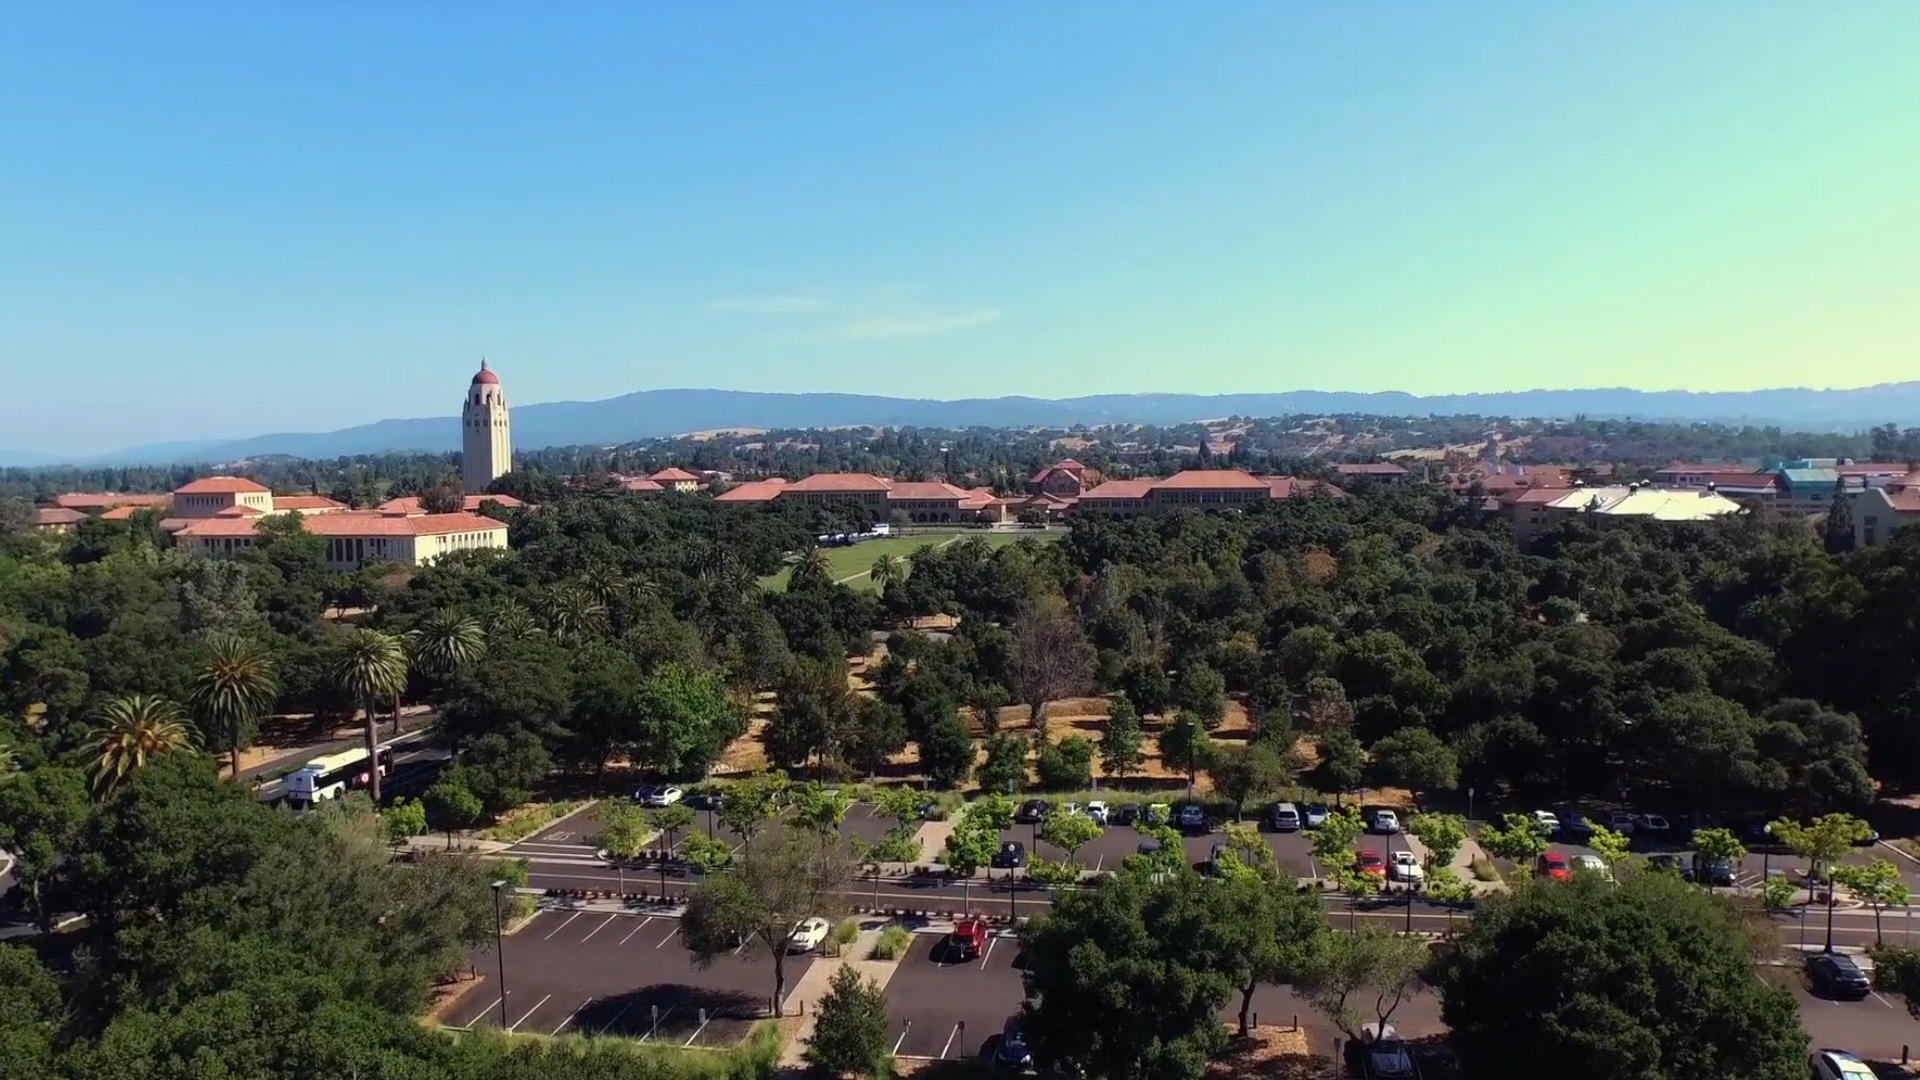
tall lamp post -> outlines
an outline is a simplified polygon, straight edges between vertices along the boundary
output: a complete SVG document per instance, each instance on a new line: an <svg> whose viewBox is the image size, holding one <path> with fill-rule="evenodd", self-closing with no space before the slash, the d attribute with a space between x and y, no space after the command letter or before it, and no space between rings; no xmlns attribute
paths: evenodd
<svg viewBox="0 0 1920 1080"><path fill-rule="evenodd" d="M506 881L502 879L491 882L494 897L496 941L496 950L500 988L500 1022L502 1030L506 1030L507 1022L506 985L504 959L502 920L502 899Z"/></svg>

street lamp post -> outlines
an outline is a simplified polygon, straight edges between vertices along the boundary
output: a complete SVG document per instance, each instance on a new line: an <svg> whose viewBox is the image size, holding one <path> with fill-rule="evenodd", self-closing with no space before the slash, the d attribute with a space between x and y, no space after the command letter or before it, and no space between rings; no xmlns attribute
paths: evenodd
<svg viewBox="0 0 1920 1080"><path fill-rule="evenodd" d="M496 941L496 952L498 963L498 975L500 986L500 1021L502 1030L506 1030L507 1022L506 985L504 959L502 920L502 899L506 880L494 880L491 884L494 896Z"/></svg>
<svg viewBox="0 0 1920 1080"><path fill-rule="evenodd" d="M1008 879L1009 885L1009 909L1010 925L1017 924L1017 868L1009 867Z"/></svg>

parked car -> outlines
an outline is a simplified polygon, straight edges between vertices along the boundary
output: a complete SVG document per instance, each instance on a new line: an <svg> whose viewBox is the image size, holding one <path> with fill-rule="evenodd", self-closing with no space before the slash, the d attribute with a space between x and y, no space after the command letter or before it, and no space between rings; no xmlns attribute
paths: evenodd
<svg viewBox="0 0 1920 1080"><path fill-rule="evenodd" d="M1023 844L1018 841L1004 841L992 857L991 868L1011 870L1026 867L1026 852Z"/></svg>
<svg viewBox="0 0 1920 1080"><path fill-rule="evenodd" d="M687 805L694 809L704 811L718 811L724 807L724 794L717 790L708 790L689 795L686 799Z"/></svg>
<svg viewBox="0 0 1920 1080"><path fill-rule="evenodd" d="M1815 1080L1874 1080L1877 1075L1861 1058L1847 1051L1835 1049L1818 1049L1810 1056L1810 1071Z"/></svg>
<svg viewBox="0 0 1920 1080"><path fill-rule="evenodd" d="M1372 850L1361 850L1356 854L1355 868L1358 872L1384 878L1386 874L1386 865L1380 854Z"/></svg>
<svg viewBox="0 0 1920 1080"><path fill-rule="evenodd" d="M1383 835L1398 834L1402 829L1396 812L1389 809L1380 809L1375 812L1371 822L1371 831Z"/></svg>
<svg viewBox="0 0 1920 1080"><path fill-rule="evenodd" d="M684 797L684 789L671 785L649 786L644 785L635 792L635 800L650 808L662 808L679 803Z"/></svg>
<svg viewBox="0 0 1920 1080"><path fill-rule="evenodd" d="M1228 845L1223 841L1212 844L1207 865L1208 872L1218 874L1220 870L1220 861L1228 850Z"/></svg>
<svg viewBox="0 0 1920 1080"><path fill-rule="evenodd" d="M1309 803L1303 808L1304 824L1307 829L1318 829L1324 826L1330 810L1326 805L1317 803Z"/></svg>
<svg viewBox="0 0 1920 1080"><path fill-rule="evenodd" d="M976 915L970 915L958 921L948 939L951 954L962 960L977 958L984 952L988 939L988 929L985 919Z"/></svg>
<svg viewBox="0 0 1920 1080"><path fill-rule="evenodd" d="M1697 852L1692 855L1691 879L1697 883L1711 886L1732 887L1736 880L1735 866L1732 860L1724 857L1711 857Z"/></svg>
<svg viewBox="0 0 1920 1080"><path fill-rule="evenodd" d="M1120 806L1111 813L1111 824L1119 826L1132 826L1141 818L1141 808L1138 804L1128 803Z"/></svg>
<svg viewBox="0 0 1920 1080"><path fill-rule="evenodd" d="M1301 816L1295 805L1289 802L1283 802L1272 805L1265 816L1267 826L1272 832L1293 832L1301 829Z"/></svg>
<svg viewBox="0 0 1920 1080"><path fill-rule="evenodd" d="M809 952L820 947L832 931L832 926L826 919L818 917L809 917L798 922L787 940L787 949L789 953Z"/></svg>
<svg viewBox="0 0 1920 1080"><path fill-rule="evenodd" d="M921 821L932 821L941 820L944 816L944 810L939 802L932 800L927 800L920 805L918 815Z"/></svg>
<svg viewBox="0 0 1920 1080"><path fill-rule="evenodd" d="M1538 856L1535 871L1536 877L1554 880L1566 880L1572 875L1566 856L1560 853L1549 851Z"/></svg>
<svg viewBox="0 0 1920 1080"><path fill-rule="evenodd" d="M1562 807L1557 813L1560 834L1573 842L1584 842L1593 836L1593 825L1577 807Z"/></svg>
<svg viewBox="0 0 1920 1080"><path fill-rule="evenodd" d="M1552 812L1540 810L1531 812L1531 817L1536 826L1547 836L1551 837L1559 833L1561 829L1561 823L1558 817Z"/></svg>
<svg viewBox="0 0 1920 1080"><path fill-rule="evenodd" d="M1149 803L1141 813L1141 820L1150 825L1166 825L1170 819L1170 807L1163 803Z"/></svg>
<svg viewBox="0 0 1920 1080"><path fill-rule="evenodd" d="M1848 955L1836 953L1815 953L1808 956L1805 962L1805 970L1809 988L1817 996L1839 1000L1864 1000L1871 991L1871 983L1868 977Z"/></svg>
<svg viewBox="0 0 1920 1080"><path fill-rule="evenodd" d="M1179 807L1177 817L1177 827L1185 831L1205 831L1207 827L1207 821L1204 809L1200 805L1193 803L1184 803Z"/></svg>
<svg viewBox="0 0 1920 1080"><path fill-rule="evenodd" d="M1022 803L1015 814L1015 822L1022 824L1037 824L1042 823L1051 815L1052 809L1050 804L1043 800L1037 799L1029 799Z"/></svg>
<svg viewBox="0 0 1920 1080"><path fill-rule="evenodd" d="M1424 881L1424 869L1417 858L1410 850L1392 851L1389 856L1389 879L1409 884L1416 884Z"/></svg>
<svg viewBox="0 0 1920 1080"><path fill-rule="evenodd" d="M1344 1053L1348 1074L1370 1080L1419 1080L1417 1061L1411 1050L1391 1025L1367 1024L1361 1029L1361 1037L1348 1042Z"/></svg>
<svg viewBox="0 0 1920 1080"><path fill-rule="evenodd" d="M1023 1070L1032 1067L1032 1056L1017 1017L1007 1019L1003 1028L1000 1043L995 1052L994 1061L995 1065L1006 1069Z"/></svg>
<svg viewBox="0 0 1920 1080"><path fill-rule="evenodd" d="M1651 838L1665 838L1671 831L1671 825L1664 816L1654 813L1646 813L1639 816L1635 824L1635 835L1642 835L1651 834Z"/></svg>
<svg viewBox="0 0 1920 1080"><path fill-rule="evenodd" d="M1085 808L1084 812L1089 819L1103 826L1108 825L1109 811L1108 803L1096 800L1088 803Z"/></svg>
<svg viewBox="0 0 1920 1080"><path fill-rule="evenodd" d="M1681 856L1674 854L1658 854L1647 857L1647 868L1656 872L1668 873L1678 876L1687 876L1687 871Z"/></svg>
<svg viewBox="0 0 1920 1080"><path fill-rule="evenodd" d="M1612 831L1625 836L1632 836L1635 830L1635 819L1633 815L1623 810L1617 810L1609 813L1607 820L1607 827Z"/></svg>
<svg viewBox="0 0 1920 1080"><path fill-rule="evenodd" d="M1592 873L1611 880L1612 874L1605 861L1598 856L1589 854L1579 854L1572 857L1571 864L1573 871L1579 873Z"/></svg>

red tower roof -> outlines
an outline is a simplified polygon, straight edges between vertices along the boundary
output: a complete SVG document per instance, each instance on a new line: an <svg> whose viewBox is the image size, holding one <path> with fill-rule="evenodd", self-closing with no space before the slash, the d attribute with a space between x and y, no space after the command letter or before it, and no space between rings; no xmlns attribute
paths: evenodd
<svg viewBox="0 0 1920 1080"><path fill-rule="evenodd" d="M499 378L490 371L487 360L483 358L480 369L473 378L472 384L499 384Z"/></svg>

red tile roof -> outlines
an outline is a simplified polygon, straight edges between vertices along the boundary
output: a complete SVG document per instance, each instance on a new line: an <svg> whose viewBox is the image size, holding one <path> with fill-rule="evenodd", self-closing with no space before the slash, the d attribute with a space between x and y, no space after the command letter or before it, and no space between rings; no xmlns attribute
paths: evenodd
<svg viewBox="0 0 1920 1080"><path fill-rule="evenodd" d="M364 511L349 511L312 516L301 521L309 534L327 537L382 537L438 535L455 533L503 531L508 528L504 523L479 515L464 512L432 515L410 515ZM241 517L216 517L189 522L177 535L189 538L251 537L257 535L257 520Z"/></svg>
<svg viewBox="0 0 1920 1080"><path fill-rule="evenodd" d="M478 495L463 495L462 500L462 511L474 513L490 502L507 510L525 505L522 501L510 495L482 494ZM425 513L421 498L413 496L391 498L373 509L382 513L415 516Z"/></svg>
<svg viewBox="0 0 1920 1080"><path fill-rule="evenodd" d="M1254 489L1268 486L1265 481L1240 470L1225 469L1221 470L1186 470L1154 483L1155 488L1173 490L1203 490Z"/></svg>
<svg viewBox="0 0 1920 1080"><path fill-rule="evenodd" d="M166 504L151 505L147 504L117 506L104 512L100 516L103 521L130 521L135 514L145 512L163 512L166 508Z"/></svg>
<svg viewBox="0 0 1920 1080"><path fill-rule="evenodd" d="M1318 480L1280 476L1270 476L1262 478L1264 482L1271 490L1273 498L1280 499L1295 497L1305 497L1322 492L1336 499L1348 498L1347 493L1336 487Z"/></svg>
<svg viewBox="0 0 1920 1080"><path fill-rule="evenodd" d="M889 498L929 500L959 499L967 496L965 491L953 485L942 482L892 482L889 488Z"/></svg>
<svg viewBox="0 0 1920 1080"><path fill-rule="evenodd" d="M806 493L859 493L863 492L882 493L888 491L891 486L889 482L871 474L849 473L824 473L810 476L786 486L785 490Z"/></svg>
<svg viewBox="0 0 1920 1080"><path fill-rule="evenodd" d="M669 467L651 474L646 478L658 482L699 482L702 478L698 475L676 467Z"/></svg>
<svg viewBox="0 0 1920 1080"><path fill-rule="evenodd" d="M1570 494L1570 489L1562 488L1525 488L1512 491L1499 499L1503 504L1509 506L1545 504Z"/></svg>
<svg viewBox="0 0 1920 1080"><path fill-rule="evenodd" d="M714 501L729 503L751 503L768 502L774 499L788 485L785 479L772 479L743 483L716 496Z"/></svg>
<svg viewBox="0 0 1920 1080"><path fill-rule="evenodd" d="M127 506L161 506L171 501L171 495L167 494L74 493L56 495L53 501L56 506L85 512Z"/></svg>
<svg viewBox="0 0 1920 1080"><path fill-rule="evenodd" d="M1920 490L1910 488L1897 491L1889 490L1885 492L1888 502L1897 510L1910 513L1920 513Z"/></svg>
<svg viewBox="0 0 1920 1080"><path fill-rule="evenodd" d="M1761 468L1736 464L1710 464L1674 463L1656 471L1655 476L1709 474L1715 473L1728 474L1757 474L1762 472Z"/></svg>
<svg viewBox="0 0 1920 1080"><path fill-rule="evenodd" d="M300 510L308 511L345 510L345 505L326 496L312 495L295 495L293 496L276 496L273 503L275 513Z"/></svg>
<svg viewBox="0 0 1920 1080"><path fill-rule="evenodd" d="M270 489L252 480L243 477L215 476L193 481L176 490L175 494L217 494L268 493Z"/></svg>
<svg viewBox="0 0 1920 1080"><path fill-rule="evenodd" d="M56 506L37 508L32 512L31 525L38 527L51 527L76 524L87 519L88 515L80 511L69 508Z"/></svg>
<svg viewBox="0 0 1920 1080"><path fill-rule="evenodd" d="M667 490L663 485L650 478L636 477L621 478L621 485L624 490L635 493L658 493Z"/></svg>
<svg viewBox="0 0 1920 1080"><path fill-rule="evenodd" d="M1407 470L1399 465L1388 463L1344 463L1336 466L1336 471L1345 475L1406 476Z"/></svg>
<svg viewBox="0 0 1920 1080"><path fill-rule="evenodd" d="M236 504L223 508L212 516L226 518L255 517L263 516L266 512L259 508L240 504Z"/></svg>
<svg viewBox="0 0 1920 1080"><path fill-rule="evenodd" d="M1113 499L1142 499L1147 498L1154 486L1154 481L1150 480L1136 479L1132 480L1111 480L1083 493L1079 498L1082 503L1090 500Z"/></svg>

